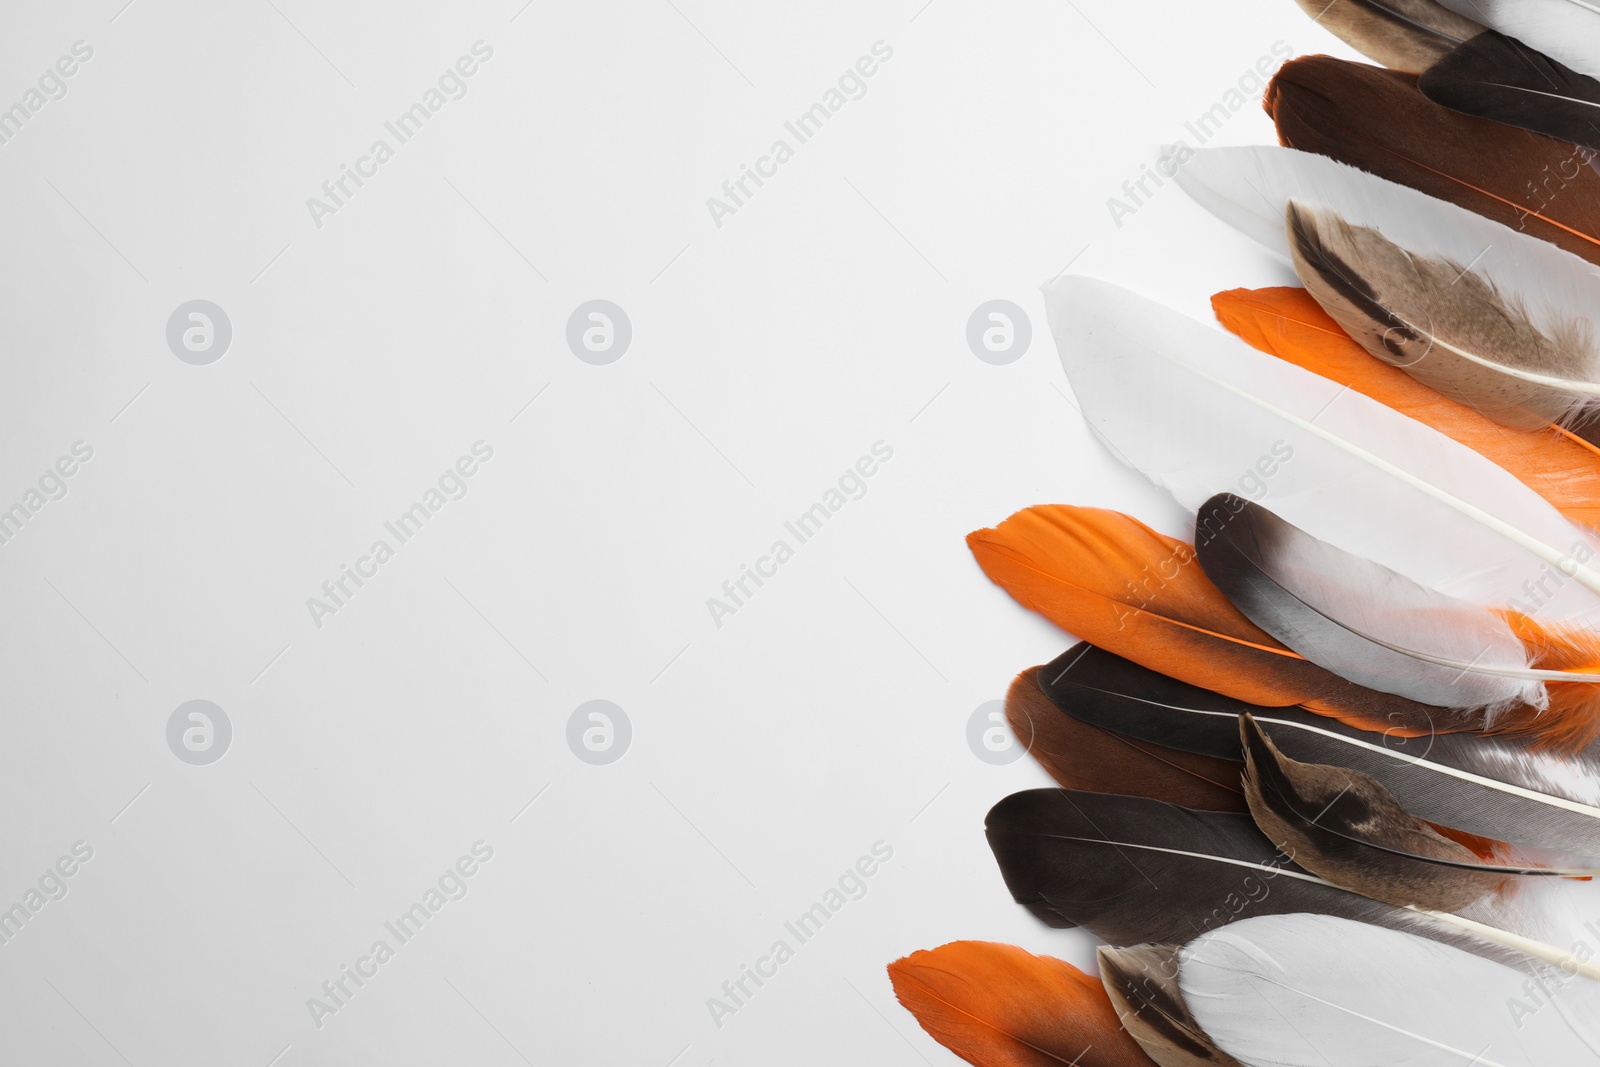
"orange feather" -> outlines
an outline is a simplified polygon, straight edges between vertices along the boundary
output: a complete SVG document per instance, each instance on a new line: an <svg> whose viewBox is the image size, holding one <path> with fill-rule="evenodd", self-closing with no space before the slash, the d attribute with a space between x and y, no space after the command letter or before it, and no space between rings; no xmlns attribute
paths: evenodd
<svg viewBox="0 0 1600 1067"><path fill-rule="evenodd" d="M1151 1067L1152 1062L1122 1027L1100 980L1058 959L1034 955L1014 946L980 941L956 941L932 950L918 951L887 966L898 999L933 1038L976 1067Z"/></svg>
<svg viewBox="0 0 1600 1067"><path fill-rule="evenodd" d="M1490 420L1468 406L1449 399L1401 371L1374 358L1339 327L1304 289L1280 287L1256 290L1236 289L1213 295L1212 307L1223 326L1257 349L1357 391L1468 446L1517 477L1573 521L1600 530L1600 449L1554 425L1542 430L1515 430Z"/></svg>
<svg viewBox="0 0 1600 1067"><path fill-rule="evenodd" d="M1530 737L1541 747L1573 752L1600 736L1600 634L1544 628L1524 614L1503 609L1499 612L1528 650L1529 665L1535 669L1596 674L1596 683L1548 681L1549 708L1522 705L1490 714L1481 708L1443 709L1365 688L1308 661L1251 623L1205 575L1190 545L1163 535L1121 512L1061 505L1041 505L1019 511L997 527L968 534L968 544L986 575L1018 601L1085 641L1167 676L1242 701L1267 707L1299 706L1364 730L1409 737L1451 731Z"/></svg>
<svg viewBox="0 0 1600 1067"><path fill-rule="evenodd" d="M968 544L985 573L1021 604L1040 613L1083 640L1173 678L1253 704L1274 707L1300 705L1364 729L1416 736L1439 729L1426 706L1355 685L1297 655L1250 622L1204 575L1189 544L1164 536L1126 515L1108 510L1043 504L1020 511L996 527L968 534Z"/></svg>

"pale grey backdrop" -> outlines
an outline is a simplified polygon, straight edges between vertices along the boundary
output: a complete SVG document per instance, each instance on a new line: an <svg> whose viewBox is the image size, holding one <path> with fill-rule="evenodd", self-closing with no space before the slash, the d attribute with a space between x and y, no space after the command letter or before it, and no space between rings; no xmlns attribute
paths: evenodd
<svg viewBox="0 0 1600 1067"><path fill-rule="evenodd" d="M1288 1L740 4L719 0L312 3L307 0L100 0L9 6L0 45L0 108L17 102L1 145L0 509L18 505L0 550L2 908L19 905L0 950L0 1061L95 1065L954 1063L895 1003L882 967L898 955L958 938L1005 939L1088 963L1089 939L1045 931L1009 902L980 833L983 812L1004 793L1046 780L1027 760L994 766L968 748L970 718L1021 668L1056 656L1068 638L1015 607L969 560L962 535L1034 502L1124 507L1178 533L1176 515L1093 444L1073 407L1046 331L1037 285L1072 264L1204 315L1213 288L1284 280L1284 271L1167 186L1117 219L1107 202L1267 56L1338 49ZM968 316L989 300L1012 301L1031 321L1032 345L1000 366L968 349ZM569 350L568 317L589 300L612 301L632 325L627 350L602 366ZM173 352L167 320L193 299L221 308L232 334L222 358L198 366ZM785 929L879 841L891 855L804 945ZM491 856L406 944L386 929L480 841ZM210 700L232 725L225 754L203 766L179 758L188 712L168 739L175 708ZM632 732L621 759L594 765L568 745L604 721L568 718L591 699L620 707ZM385 530L478 444L481 456L406 544ZM714 619L707 602L784 539L793 551L737 608ZM719 1020L707 1004L782 939L795 954ZM1271 126L1252 100L1224 122L1217 143L1268 142ZM436 109L404 144L387 128L444 77ZM804 545L784 525L830 499L844 503ZM336 605L321 588L358 563L370 576ZM832 101L827 121L803 144L784 124ZM349 965L372 974L335 1003L321 990ZM733 204L721 188L758 164L770 175ZM359 165L369 175L334 202L321 187ZM838 481L878 445L870 479ZM382 565L359 562L381 538L395 551ZM381 938L394 958L360 964Z"/></svg>

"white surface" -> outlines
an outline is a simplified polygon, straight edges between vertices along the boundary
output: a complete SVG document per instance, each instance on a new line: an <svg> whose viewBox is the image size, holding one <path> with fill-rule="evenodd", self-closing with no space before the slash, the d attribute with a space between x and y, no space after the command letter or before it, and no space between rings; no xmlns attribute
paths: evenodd
<svg viewBox="0 0 1600 1067"><path fill-rule="evenodd" d="M912 1063L953 1063L892 1000L885 963L955 938L999 938L1089 964L1089 938L1043 930L1010 902L981 835L983 812L1006 792L1046 782L1028 761L994 768L967 749L966 720L1021 668L1056 656L1068 638L1016 606L977 571L962 535L1034 502L1122 507L1176 531L1175 509L1096 447L1064 394L1037 287L1069 262L1205 317L1211 290L1285 280L1285 269L1168 186L1118 228L1105 203L1281 39L1301 53L1339 47L1289 3L821 3L792 7L707 2L422 4L112 0L14 10L0 42L0 107L82 39L94 55L0 152L3 257L0 508L18 500L79 439L95 454L0 552L5 692L0 768L0 908L82 839L95 854L0 952L0 1062L101 1065ZM479 439L494 459L320 629L305 604ZM494 858L335 1015L314 1026L307 1003L480 838ZM305 204L480 39L494 57L319 230ZM705 203L881 39L894 57L720 229ZM745 606L715 628L706 604L880 439L894 456ZM894 857L732 1017L715 1026L706 1003L880 839ZM994 297L1018 302L1032 318L1033 345L1011 366L982 364L965 346L967 315ZM195 297L217 302L233 322L232 348L210 367L180 363L163 336L172 309ZM175 707L197 697L225 708L235 733L223 759L200 768L175 759L163 732ZM566 350L568 314L597 296L627 309L634 341L616 364L591 367ZM580 763L564 740L572 709L600 697L627 710L633 746L609 767ZM1270 124L1252 101L1214 143L1270 142Z"/></svg>

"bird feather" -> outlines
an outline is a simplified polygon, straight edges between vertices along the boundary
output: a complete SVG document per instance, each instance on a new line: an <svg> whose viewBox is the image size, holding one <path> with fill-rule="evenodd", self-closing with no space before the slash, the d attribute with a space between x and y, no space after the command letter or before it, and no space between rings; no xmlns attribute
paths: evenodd
<svg viewBox="0 0 1600 1067"><path fill-rule="evenodd" d="M1371 1067L1376 1064L1415 1067L1562 1067L1600 1062L1600 983L1557 975L1540 983L1554 994L1536 1009L1527 1006L1527 975L1439 942L1334 916L1304 914L1252 918L1197 937L1180 952L1179 986L1196 1020L1219 1045L1249 1067Z"/></svg>
<svg viewBox="0 0 1600 1067"><path fill-rule="evenodd" d="M1561 511L1570 521L1600 529L1600 448L1552 424L1526 430L1510 430L1466 404L1454 401L1411 377L1405 370L1371 358L1303 288L1276 287L1256 290L1237 289L1214 294L1211 303L1221 325L1254 347L1368 396L1466 445L1510 472Z"/></svg>
<svg viewBox="0 0 1600 1067"><path fill-rule="evenodd" d="M1421 72L1451 52L1455 46L1483 32L1482 25L1432 0L1296 0L1300 7L1320 25L1363 54L1388 67L1413 72Z"/></svg>
<svg viewBox="0 0 1600 1067"><path fill-rule="evenodd" d="M1300 709L1253 706L1168 677L1091 645L1080 643L1038 671L1041 690L1064 713L1135 738L1218 758L1240 758L1239 718L1248 713L1279 751L1300 761L1348 768L1378 780L1410 811L1434 824L1497 840L1509 840L1558 852L1600 857L1600 753L1592 748L1567 756L1511 738L1439 733L1417 737L1362 731Z"/></svg>
<svg viewBox="0 0 1600 1067"><path fill-rule="evenodd" d="M1486 707L1492 724L1494 712L1526 704L1541 710L1551 704L1550 685L1578 686L1592 703L1600 670L1577 650L1592 651L1596 639L1586 632L1558 638L1515 612L1490 609L1446 596L1310 536L1261 505L1225 492L1202 505L1197 526L1196 557L1208 577L1257 625L1308 659L1362 685L1443 707ZM1598 710L1569 700L1570 730L1586 742L1593 738ZM1546 657L1563 661L1568 669L1547 669Z"/></svg>
<svg viewBox="0 0 1600 1067"><path fill-rule="evenodd" d="M1102 983L1062 960L1030 953L1013 945L976 941L955 941L931 950L920 950L890 964L887 971L897 997L930 1036L975 1067L1148 1067L1151 1061L1123 1028Z"/></svg>
<svg viewBox="0 0 1600 1067"><path fill-rule="evenodd" d="M1431 101L1462 113L1481 117L1593 149L1600 149L1600 80L1578 72L1511 37L1490 30L1462 44L1421 73L1417 86Z"/></svg>
<svg viewBox="0 0 1600 1067"><path fill-rule="evenodd" d="M1595 556L1598 544L1515 477L1466 447L1365 397L1260 352L1112 284L1067 275L1046 286L1049 320L1067 373L1090 428L1115 455L1193 510L1220 488L1264 481L1281 516L1327 541L1446 593L1482 603L1507 603L1526 594L1524 587L1560 568L1562 576L1539 609L1548 619L1578 618L1599 608L1600 572L1582 562Z"/></svg>
<svg viewBox="0 0 1600 1067"><path fill-rule="evenodd" d="M1284 145L1325 155L1463 207L1557 245L1594 262L1600 262L1600 171L1590 167L1595 151L1486 119L1465 115L1432 102L1416 87L1416 76L1322 56L1308 56L1286 62L1273 79L1263 100Z"/></svg>
<svg viewBox="0 0 1600 1067"><path fill-rule="evenodd" d="M1179 989L1179 947L1170 945L1140 945L1121 948L1101 946L1097 951L1102 983L1125 1029L1160 1067L1240 1067L1237 1060L1220 1050L1194 1019Z"/></svg>
<svg viewBox="0 0 1600 1067"><path fill-rule="evenodd" d="M1399 907L1347 891L1304 870L1274 848L1247 815L1194 811L1144 798L1042 788L1013 794L992 807L986 821L986 835L1012 897L1047 925L1059 928L1082 926L1112 946L1181 942L1198 931L1253 916L1307 911L1341 916L1420 934L1527 970L1539 960L1572 964L1600 976L1600 970L1572 959L1572 953L1522 934L1443 912Z"/></svg>
<svg viewBox="0 0 1600 1067"><path fill-rule="evenodd" d="M1303 867L1337 885L1397 905L1457 912L1503 891L1511 891L1513 879L1548 877L1593 877L1591 870L1502 862L1487 862L1471 849L1408 812L1377 779L1345 768L1294 761L1281 754L1248 714L1239 721L1246 756L1245 789L1256 824L1271 842ZM1490 856L1501 856L1511 850L1503 845Z"/></svg>
<svg viewBox="0 0 1600 1067"><path fill-rule="evenodd" d="M1193 547L1158 533L1129 516L1101 509L1048 505L1025 509L994 528L973 532L967 540L983 571L1023 605L1042 614L1075 635L1187 681L1256 704L1275 706L1301 705L1362 727L1424 736L1445 728L1476 728L1484 724L1476 718L1446 724L1442 711L1352 684L1284 647L1242 615L1194 564Z"/></svg>
<svg viewBox="0 0 1600 1067"><path fill-rule="evenodd" d="M1440 0L1445 7L1520 41L1579 72L1600 78L1600 4L1592 0Z"/></svg>
<svg viewBox="0 0 1600 1067"><path fill-rule="evenodd" d="M1200 810L1244 812L1248 810L1240 784L1241 764L1235 759L1224 759L1171 749L1106 729L1061 713L1039 687L1037 666L1021 672L1012 683L1005 701L1006 715L1013 734L1061 787L1088 791L1144 796Z"/></svg>
<svg viewBox="0 0 1600 1067"><path fill-rule="evenodd" d="M1296 272L1314 297L1367 351L1448 397L1472 407L1497 422L1521 430L1557 424L1582 430L1600 404L1600 356L1587 319L1569 318L1548 333L1533 325L1523 305L1466 265L1405 250L1372 228L1352 226L1333 212L1306 207L1292 201L1287 210L1287 229Z"/></svg>

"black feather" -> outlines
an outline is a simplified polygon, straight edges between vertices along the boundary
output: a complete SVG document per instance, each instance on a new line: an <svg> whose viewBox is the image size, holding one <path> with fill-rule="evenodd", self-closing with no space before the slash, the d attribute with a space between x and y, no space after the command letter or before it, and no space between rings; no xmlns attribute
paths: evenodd
<svg viewBox="0 0 1600 1067"><path fill-rule="evenodd" d="M1048 925L1059 928L1082 926L1109 944L1181 943L1211 929L1254 916L1307 912L1326 914L1417 934L1521 968L1531 964L1522 954L1478 939L1423 913L1380 902L1329 884L1303 870L1271 845L1248 816L1191 810L1144 798L1041 788L1013 794L992 808L986 820L987 837L1012 897Z"/></svg>
<svg viewBox="0 0 1600 1067"><path fill-rule="evenodd" d="M1490 30L1464 42L1423 73L1417 85L1430 100L1461 113L1489 119L1600 151L1600 81L1575 71L1512 38Z"/></svg>
<svg viewBox="0 0 1600 1067"><path fill-rule="evenodd" d="M1370 733L1301 709L1259 707L1183 683L1086 644L1079 644L1038 671L1039 685L1057 708L1082 720L1145 741L1215 757L1242 760L1238 718L1247 712L1282 753L1299 761L1347 767L1377 778L1413 814L1435 823L1490 838L1600 858L1600 752L1593 747L1575 756L1561 757L1515 739L1443 733L1412 736Z"/></svg>

